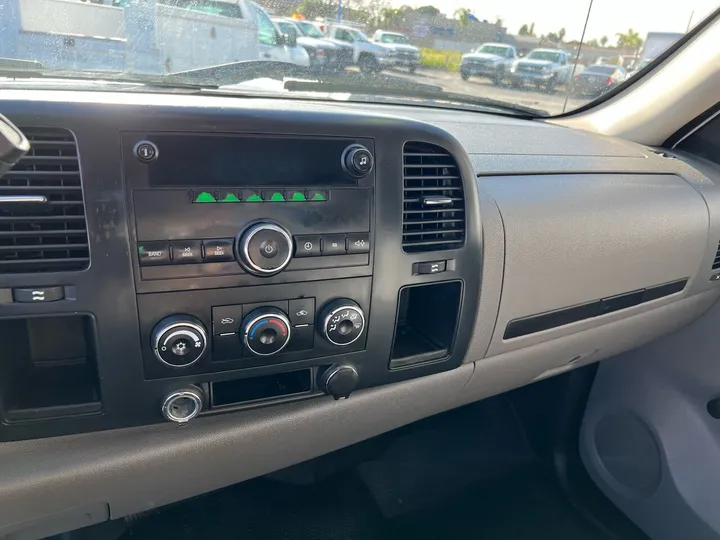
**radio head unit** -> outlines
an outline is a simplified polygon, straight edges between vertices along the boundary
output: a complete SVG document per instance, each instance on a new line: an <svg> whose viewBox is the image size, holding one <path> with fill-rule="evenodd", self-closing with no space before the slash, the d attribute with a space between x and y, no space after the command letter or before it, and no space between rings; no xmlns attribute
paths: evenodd
<svg viewBox="0 0 720 540"><path fill-rule="evenodd" d="M371 259L372 197L375 177L373 140L367 139L309 137L299 138L271 136L192 133L124 133L122 137L126 180L134 217L139 279L143 281L226 275L248 275L249 279L272 276L287 271L369 266Z"/></svg>

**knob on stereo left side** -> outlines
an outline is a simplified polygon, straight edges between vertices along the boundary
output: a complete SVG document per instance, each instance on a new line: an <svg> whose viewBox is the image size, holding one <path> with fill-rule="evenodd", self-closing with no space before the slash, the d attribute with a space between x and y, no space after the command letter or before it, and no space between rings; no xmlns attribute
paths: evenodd
<svg viewBox="0 0 720 540"><path fill-rule="evenodd" d="M206 350L208 343L208 335L202 322L196 318L189 315L174 315L165 318L158 322L151 334L151 346L156 357L163 363L171 367L180 368L187 367L199 360Z"/></svg>

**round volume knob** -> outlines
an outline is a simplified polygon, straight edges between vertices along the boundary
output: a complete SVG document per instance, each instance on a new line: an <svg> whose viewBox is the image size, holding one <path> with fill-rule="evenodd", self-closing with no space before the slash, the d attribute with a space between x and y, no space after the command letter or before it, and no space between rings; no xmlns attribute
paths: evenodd
<svg viewBox="0 0 720 540"><path fill-rule="evenodd" d="M240 234L236 241L236 252L240 263L249 273L259 276L271 276L281 271L290 263L293 244L291 235L283 228L277 224L266 222L262 222L251 225Z"/></svg>
<svg viewBox="0 0 720 540"><path fill-rule="evenodd" d="M332 396L336 399L347 398L351 392L355 390L358 384L359 376L357 371L352 365L333 365L322 374L319 385L322 391Z"/></svg>
<svg viewBox="0 0 720 540"><path fill-rule="evenodd" d="M289 343L291 332L291 327L289 319L281 310L274 308L259 308L249 313L245 318L241 326L241 333L244 344L252 353L262 356L274 355L281 351Z"/></svg>
<svg viewBox="0 0 720 540"><path fill-rule="evenodd" d="M365 319L363 311L358 304L350 300L341 299L329 303L323 309L320 315L319 323L320 329L323 335L330 343L340 346L345 346L357 341L365 330Z"/></svg>
<svg viewBox="0 0 720 540"><path fill-rule="evenodd" d="M186 367L194 363L200 358L207 348L208 338L206 331L201 321L189 315L174 315L161 320L155 327L151 335L151 343L155 356L166 365L173 367Z"/></svg>
<svg viewBox="0 0 720 540"><path fill-rule="evenodd" d="M367 175L372 170L374 162L371 152L364 146L358 144L354 144L347 147L344 151L342 157L342 165L346 172L352 176L360 178Z"/></svg>

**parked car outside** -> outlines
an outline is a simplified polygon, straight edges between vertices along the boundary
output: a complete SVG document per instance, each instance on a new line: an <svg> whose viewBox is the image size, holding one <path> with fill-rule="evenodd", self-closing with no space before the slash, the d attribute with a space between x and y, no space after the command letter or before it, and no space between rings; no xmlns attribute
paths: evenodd
<svg viewBox="0 0 720 540"><path fill-rule="evenodd" d="M388 50L384 47L378 44L371 42L363 32L356 28L346 25L331 24L326 27L325 32L326 37L333 42L341 42L346 44L350 44L353 48L353 64L359 66L360 70L365 73L376 72L381 71L388 61Z"/></svg>
<svg viewBox="0 0 720 540"><path fill-rule="evenodd" d="M614 65L596 64L590 66L581 73L574 77L571 90L574 95L581 96L586 95L596 97L612 89L624 81L628 77L625 69L620 66Z"/></svg>
<svg viewBox="0 0 720 540"><path fill-rule="evenodd" d="M278 26L284 34L290 35L292 32L296 37L297 43L306 50L309 56L310 68L314 71L320 71L333 69L337 69L339 60L341 55L337 54L340 49L340 46L325 39L319 31L314 26L310 25L317 33L320 37L306 35L294 19L274 18L273 20Z"/></svg>
<svg viewBox="0 0 720 540"><path fill-rule="evenodd" d="M463 80L467 80L472 76L478 76L488 78L495 84L500 84L509 72L513 64L518 57L518 54L514 46L500 43L484 43L470 53L463 55L461 59L460 73Z"/></svg>
<svg viewBox="0 0 720 540"><path fill-rule="evenodd" d="M421 54L419 48L411 45L407 36L401 33L377 30L373 36L372 41L379 44L388 50L387 61L385 65L392 67L406 67L410 73L414 73L420 64Z"/></svg>
<svg viewBox="0 0 720 540"><path fill-rule="evenodd" d="M521 87L529 83L552 92L558 84L566 84L570 81L572 69L572 62L566 52L559 49L546 49L540 48L532 51L525 57L514 62L510 70L510 76L513 86Z"/></svg>

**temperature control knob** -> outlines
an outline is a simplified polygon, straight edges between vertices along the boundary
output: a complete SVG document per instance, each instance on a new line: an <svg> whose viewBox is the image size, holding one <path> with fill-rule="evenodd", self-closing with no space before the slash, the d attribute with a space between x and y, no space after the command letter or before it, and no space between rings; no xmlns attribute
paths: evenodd
<svg viewBox="0 0 720 540"><path fill-rule="evenodd" d="M201 321L189 315L174 315L161 320L155 327L151 335L151 345L155 355L161 362L172 367L186 367L194 363L200 358L207 348L208 338L205 328Z"/></svg>
<svg viewBox="0 0 720 540"><path fill-rule="evenodd" d="M267 356L276 354L286 347L290 339L291 331L290 321L282 310L274 308L259 308L249 313L244 319L241 326L241 333L244 344L252 353L262 356Z"/></svg>
<svg viewBox="0 0 720 540"><path fill-rule="evenodd" d="M236 252L240 263L249 273L259 276L270 276L282 271L289 263L292 257L293 243L291 235L283 228L275 223L261 222L252 225L242 232L236 241Z"/></svg>
<svg viewBox="0 0 720 540"><path fill-rule="evenodd" d="M345 299L341 299L328 303L321 312L319 322L319 327L322 334L330 343L340 346L346 346L356 341L363 334L365 327L365 320L364 313L358 304L350 300Z"/></svg>

